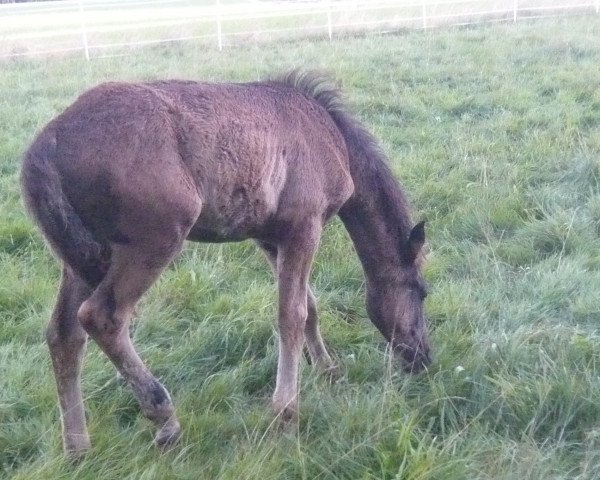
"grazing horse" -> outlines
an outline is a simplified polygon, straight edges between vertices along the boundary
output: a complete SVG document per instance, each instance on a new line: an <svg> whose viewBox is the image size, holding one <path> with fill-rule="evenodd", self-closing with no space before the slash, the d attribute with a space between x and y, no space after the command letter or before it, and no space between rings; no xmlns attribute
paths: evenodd
<svg viewBox="0 0 600 480"><path fill-rule="evenodd" d="M180 427L168 390L158 382L134 350L127 328L137 302L181 249L185 240L216 243L254 239L269 260L278 282L279 353L273 407L284 420L297 414L299 361L305 340L313 363L326 371L334 366L319 332L315 300L308 284L310 270L323 227L333 215L338 214L349 233L365 273L367 313L409 371L420 371L431 361L423 309L425 286L421 273L421 251L425 238L423 223L412 225L405 195L391 173L376 140L344 107L340 94L327 78L314 73L294 71L276 80L242 84L163 81L144 83L104 83L86 92L42 130L24 156L21 179L24 203L63 266L61 285L47 333L60 404L64 449L76 458L90 447L80 384L80 374L87 336L92 337L131 387L143 412L159 429L154 440L160 446L170 445L179 437Z"/></svg>

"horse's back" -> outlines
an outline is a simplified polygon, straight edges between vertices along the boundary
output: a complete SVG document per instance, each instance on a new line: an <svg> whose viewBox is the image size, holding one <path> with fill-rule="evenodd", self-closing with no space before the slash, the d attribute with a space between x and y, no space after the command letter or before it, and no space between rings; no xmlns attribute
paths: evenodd
<svg viewBox="0 0 600 480"><path fill-rule="evenodd" d="M188 82L163 82L152 85L178 104L181 139L180 152L183 160L191 171L203 201L203 210L191 234L191 239L217 241L236 240L249 237L259 238L277 235L284 226L300 220L302 216L319 216L326 220L342 205L352 192L352 185L345 142L327 112L315 102L296 90L282 85L264 83L248 84L207 84Z"/></svg>
<svg viewBox="0 0 600 480"><path fill-rule="evenodd" d="M171 81L142 84L118 83L103 84L84 93L52 123L57 142L57 166L70 201L98 229L112 228L117 222L119 231L132 229L137 222L143 234L153 216L181 216L181 221L189 222L201 203L202 209L189 235L192 240L221 241L266 237L302 216L320 216L326 219L340 207L352 192L346 147L343 139L326 111L311 99L289 87L271 84L217 84ZM142 222L126 215L138 211Z"/></svg>

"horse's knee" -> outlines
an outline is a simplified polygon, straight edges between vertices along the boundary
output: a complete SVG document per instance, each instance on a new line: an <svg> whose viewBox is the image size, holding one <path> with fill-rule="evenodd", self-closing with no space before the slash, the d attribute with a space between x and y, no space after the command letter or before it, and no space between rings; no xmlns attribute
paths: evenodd
<svg viewBox="0 0 600 480"><path fill-rule="evenodd" d="M84 301L78 311L77 316L78 321L86 332L93 337L100 335L114 335L118 333L122 330L125 323L124 319L117 310L113 295L109 295L98 298L95 294L87 300Z"/></svg>
<svg viewBox="0 0 600 480"><path fill-rule="evenodd" d="M85 345L87 336L80 328L69 330L67 330L55 324L51 324L46 330L45 335L46 342L51 352L68 350L69 351L78 351Z"/></svg>
<svg viewBox="0 0 600 480"><path fill-rule="evenodd" d="M306 302L299 301L289 304L285 310L281 314L280 324L279 327L281 336L287 339L294 341L298 339L303 339L308 312Z"/></svg>

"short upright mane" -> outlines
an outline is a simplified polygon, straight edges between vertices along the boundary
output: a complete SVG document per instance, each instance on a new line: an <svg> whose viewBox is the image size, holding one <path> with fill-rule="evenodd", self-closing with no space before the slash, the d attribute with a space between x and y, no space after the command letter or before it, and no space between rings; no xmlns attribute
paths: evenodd
<svg viewBox="0 0 600 480"><path fill-rule="evenodd" d="M404 193L389 168L386 156L375 137L350 113L340 90L328 76L320 72L299 70L295 69L271 81L286 85L300 91L313 99L327 111L334 121L345 139L350 156L350 163L351 173L357 189L356 196L360 197L368 193L379 197L379 202L385 210L383 214L388 220L389 226L395 226L401 231L400 235L406 238L412 226L406 198ZM343 219L344 213L342 209L341 214Z"/></svg>
<svg viewBox="0 0 600 480"><path fill-rule="evenodd" d="M314 99L332 115L338 113L346 113L347 109L341 92L339 89L326 74L316 71L308 71L295 69L273 79L274 82L284 84L302 92L306 95Z"/></svg>

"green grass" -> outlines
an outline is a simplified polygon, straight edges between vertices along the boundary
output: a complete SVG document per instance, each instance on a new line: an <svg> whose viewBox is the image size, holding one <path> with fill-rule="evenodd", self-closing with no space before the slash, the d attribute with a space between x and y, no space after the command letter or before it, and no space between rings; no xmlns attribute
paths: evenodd
<svg viewBox="0 0 600 480"><path fill-rule="evenodd" d="M0 384L0 475L6 478L151 479L181 478L270 479L600 479L600 99L600 23L597 16L387 36L244 46L219 52L189 43L137 50L128 57L84 61L78 56L3 61L0 71ZM275 292L266 263L251 244L189 245L144 300L134 334L141 355L172 391L185 433L177 449L162 455L151 446L153 428L140 414L130 391L114 381L114 370L93 344L88 349L83 383L94 450L78 466L62 458L55 392L43 332L55 295L59 269L21 209L18 185L19 156L38 129L86 88L104 80L177 77L216 80L252 80L296 66L324 67L339 79L354 110L381 140L414 205L415 218L428 218L429 251L426 275L432 292L427 301L436 360L427 373L410 378L386 358L383 342L367 319L363 303L363 274L339 220L327 229L311 280L319 300L323 332L345 375L332 387L306 365L302 371L300 424L296 431L282 432L273 423L268 404L276 371Z"/></svg>

